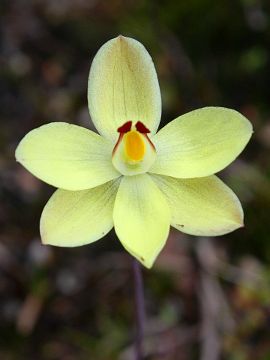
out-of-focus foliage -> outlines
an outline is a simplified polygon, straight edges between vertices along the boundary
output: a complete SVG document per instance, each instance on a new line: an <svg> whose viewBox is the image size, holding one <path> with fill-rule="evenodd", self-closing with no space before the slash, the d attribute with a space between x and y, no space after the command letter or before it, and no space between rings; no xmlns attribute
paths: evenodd
<svg viewBox="0 0 270 360"><path fill-rule="evenodd" d="M246 227L232 234L211 240L184 236L172 231L168 243L153 270L145 272L147 316L147 332L145 342L147 359L184 360L196 359L209 360L208 351L226 360L270 360L270 103L269 99L270 67L270 4L265 0L211 1L207 0L173 1L75 0L1 0L0 5L1 24L0 67L0 353L0 359L14 360L93 359L98 360L131 359L134 334L133 292L130 259L117 242L113 233L95 244L75 249L46 248L40 244L38 225L41 210L53 189L38 181L14 161L15 147L24 134L33 128L52 121L65 121L93 128L88 112L86 97L88 72L92 58L102 44L119 33L136 38L145 45L153 57L160 80L163 103L162 125L177 116L197 107L216 105L235 108L251 120L255 129L254 137L244 154L221 175L240 197L246 214Z"/></svg>

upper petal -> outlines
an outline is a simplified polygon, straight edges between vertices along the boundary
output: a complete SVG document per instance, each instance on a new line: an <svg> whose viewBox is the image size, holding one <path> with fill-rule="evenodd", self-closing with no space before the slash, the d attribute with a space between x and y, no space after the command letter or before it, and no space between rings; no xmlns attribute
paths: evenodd
<svg viewBox="0 0 270 360"><path fill-rule="evenodd" d="M120 36L105 43L100 49L93 60L89 76L88 91L88 99L90 115L99 133L115 142L118 139L117 128L129 120L136 121L140 120L148 127L151 132L156 132L158 126L160 121L161 111L161 99L159 85L154 65L150 55L141 43L131 38Z"/></svg>
<svg viewBox="0 0 270 360"><path fill-rule="evenodd" d="M37 177L46 182L54 186L68 190L81 190L94 187L104 183L120 176L113 166L111 161L112 149L111 143L107 140L87 129L74 125L66 123L57 122L45 125L31 131L22 140L16 150L16 158L23 166Z"/></svg>
<svg viewBox="0 0 270 360"><path fill-rule="evenodd" d="M252 124L242 115L234 110L218 107L206 107L204 108L195 110L181 116L171 122L159 131L152 139L156 147L157 154L157 158L150 172L181 178L186 178L201 177L211 175L221 170L233 161L241 152L248 142L252 134Z"/></svg>
<svg viewBox="0 0 270 360"><path fill-rule="evenodd" d="M119 184L119 180L115 180L92 189L79 191L70 191L59 189L54 193L46 205L41 216L40 225L41 238L43 243L63 247L72 247L79 246L93 242L101 238L105 235L112 229L113 225L112 215L114 202L117 190Z"/></svg>
<svg viewBox="0 0 270 360"><path fill-rule="evenodd" d="M213 175L208 177L192 179L178 179L170 177L158 175L152 175L153 179L165 195L169 203L172 215L171 225L185 233L201 236L215 236L225 234L243 226L243 211L240 203L238 199L231 189L224 184L220 179Z"/></svg>
<svg viewBox="0 0 270 360"><path fill-rule="evenodd" d="M117 192L113 214L114 224L116 233L124 247L145 266L150 268L167 240L170 224L170 213L167 201L164 196L147 173L142 175L124 177Z"/></svg>

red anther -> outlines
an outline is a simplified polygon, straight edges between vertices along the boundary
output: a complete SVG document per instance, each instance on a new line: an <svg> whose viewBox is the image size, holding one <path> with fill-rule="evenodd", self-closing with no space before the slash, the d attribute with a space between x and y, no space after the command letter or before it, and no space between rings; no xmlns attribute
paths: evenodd
<svg viewBox="0 0 270 360"><path fill-rule="evenodd" d="M116 130L121 134L126 133L130 131L132 126L132 121L128 121L125 123Z"/></svg>
<svg viewBox="0 0 270 360"><path fill-rule="evenodd" d="M151 133L150 132L150 130L140 121L138 121L135 126L137 131L138 131L143 134Z"/></svg>

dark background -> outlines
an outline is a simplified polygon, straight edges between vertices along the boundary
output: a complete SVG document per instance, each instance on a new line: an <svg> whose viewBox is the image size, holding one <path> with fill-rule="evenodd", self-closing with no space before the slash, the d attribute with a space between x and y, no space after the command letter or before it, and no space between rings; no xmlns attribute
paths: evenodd
<svg viewBox="0 0 270 360"><path fill-rule="evenodd" d="M220 175L241 199L245 212L245 228L223 237L212 239L201 239L184 235L172 230L169 240L152 270L144 270L147 317L145 343L147 359L184 360L198 359L203 360L270 360L270 159L270 6L268 1L252 0L127 1L119 0L1 0L0 82L0 359L9 360L76 360L92 359L96 360L133 359L134 319L133 288L130 256L123 251L113 232L95 244L73 249L45 247L40 244L39 231L40 214L53 189L35 178L14 161L14 151L19 141L29 130L51 121L65 121L92 128L87 106L87 79L92 58L103 43L119 34L134 37L144 44L152 56L159 76L163 102L162 126L182 113L207 105L216 105L234 108L248 117L253 124L255 132L243 155Z"/></svg>

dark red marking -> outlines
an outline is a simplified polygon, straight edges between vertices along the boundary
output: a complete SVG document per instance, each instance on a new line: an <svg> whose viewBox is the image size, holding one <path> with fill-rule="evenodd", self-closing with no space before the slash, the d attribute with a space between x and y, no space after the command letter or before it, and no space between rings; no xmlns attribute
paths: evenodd
<svg viewBox="0 0 270 360"><path fill-rule="evenodd" d="M132 121L128 121L125 123L116 130L121 134L126 133L130 131L132 126Z"/></svg>
<svg viewBox="0 0 270 360"><path fill-rule="evenodd" d="M128 121L125 123L116 130L119 132L119 136L117 141L113 149L112 155L113 153L113 156L115 152L125 133L129 132L131 129L132 125L132 121Z"/></svg>
<svg viewBox="0 0 270 360"><path fill-rule="evenodd" d="M147 139L154 151L155 150L156 151L155 147L151 140L149 138L147 134L144 134L144 135Z"/></svg>
<svg viewBox="0 0 270 360"><path fill-rule="evenodd" d="M119 132L119 137L113 149L112 155L113 153L113 156L124 135L126 133L130 131L131 131L132 125L132 121L128 121L125 123L116 130ZM148 141L154 150L155 150L155 147L151 140L149 138L147 134L151 132L150 131L141 121L138 121L135 125L137 131L144 135L144 136Z"/></svg>
<svg viewBox="0 0 270 360"><path fill-rule="evenodd" d="M113 156L118 146L124 135L124 133L120 133L117 141L113 149L112 154Z"/></svg>
<svg viewBox="0 0 270 360"><path fill-rule="evenodd" d="M135 126L137 131L138 131L143 134L151 133L150 132L150 130L140 121L138 121Z"/></svg>
<svg viewBox="0 0 270 360"><path fill-rule="evenodd" d="M137 131L144 135L154 150L155 150L155 147L151 140L149 138L147 134L151 132L150 131L141 121L138 121L135 125Z"/></svg>

